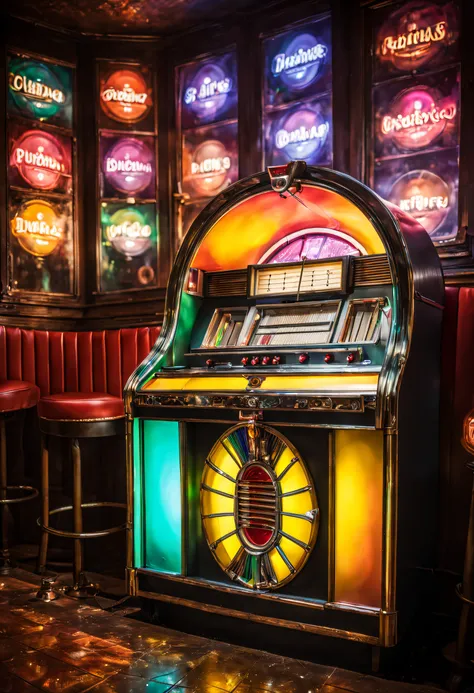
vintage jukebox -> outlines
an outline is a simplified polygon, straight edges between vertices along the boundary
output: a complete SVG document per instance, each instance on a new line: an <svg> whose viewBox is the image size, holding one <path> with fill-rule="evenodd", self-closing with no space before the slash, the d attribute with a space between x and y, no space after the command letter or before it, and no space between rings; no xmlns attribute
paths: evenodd
<svg viewBox="0 0 474 693"><path fill-rule="evenodd" d="M420 573L433 565L437 482L439 350L444 287L438 256L425 230L411 217L389 205L361 183L340 173L295 162L239 181L213 199L195 220L181 247L170 278L164 324L158 342L127 384L130 522L127 571L130 593L226 618L239 628L238 619L386 647L397 644L417 605Z"/></svg>

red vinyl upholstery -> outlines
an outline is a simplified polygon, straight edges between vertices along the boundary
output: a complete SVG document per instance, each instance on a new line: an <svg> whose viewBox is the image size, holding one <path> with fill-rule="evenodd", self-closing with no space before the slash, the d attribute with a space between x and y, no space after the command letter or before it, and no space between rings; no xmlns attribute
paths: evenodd
<svg viewBox="0 0 474 693"><path fill-rule="evenodd" d="M474 407L474 288L464 287L446 287L442 348L441 389L440 488L440 549L439 564L441 568L458 573L462 572L472 481L472 473L465 468L470 457L461 444L463 419L470 409Z"/></svg>
<svg viewBox="0 0 474 693"><path fill-rule="evenodd" d="M38 387L31 383L19 380L2 380L0 383L0 413L15 411L32 407L37 404L40 394Z"/></svg>
<svg viewBox="0 0 474 693"><path fill-rule="evenodd" d="M38 404L38 415L42 418L58 420L87 420L110 419L119 418L124 416L124 406L123 399L104 393L62 393L53 395L47 395L42 398Z"/></svg>
<svg viewBox="0 0 474 693"><path fill-rule="evenodd" d="M39 415L48 418L72 419L76 417L81 419L112 418L123 415L122 391L127 379L136 367L148 354L160 331L159 327L144 327L88 332L60 332L33 330L0 326L0 380L23 380L38 386L42 399L39 405ZM68 397L62 397L63 393L68 393Z"/></svg>

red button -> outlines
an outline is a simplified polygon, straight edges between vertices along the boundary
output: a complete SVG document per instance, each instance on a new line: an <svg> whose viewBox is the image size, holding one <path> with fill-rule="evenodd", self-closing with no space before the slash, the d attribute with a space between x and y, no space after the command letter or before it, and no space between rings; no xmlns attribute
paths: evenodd
<svg viewBox="0 0 474 693"><path fill-rule="evenodd" d="M353 353L349 353L347 356L347 361L349 364L354 362L355 360L355 354Z"/></svg>
<svg viewBox="0 0 474 693"><path fill-rule="evenodd" d="M279 356L274 356L272 360L272 364L275 365L279 365L281 360L281 357Z"/></svg>
<svg viewBox="0 0 474 693"><path fill-rule="evenodd" d="M260 358L258 356L254 356L251 360L251 365L254 366L259 364L260 362Z"/></svg>
<svg viewBox="0 0 474 693"><path fill-rule="evenodd" d="M206 362L206 364L209 368L213 366L214 365L214 361L211 359L207 359Z"/></svg>
<svg viewBox="0 0 474 693"><path fill-rule="evenodd" d="M328 353L328 354L325 355L324 359L325 363L329 364L330 363L333 361L333 355Z"/></svg>
<svg viewBox="0 0 474 693"><path fill-rule="evenodd" d="M245 356L241 359L241 363L243 366L247 366L249 361L249 358Z"/></svg>
<svg viewBox="0 0 474 693"><path fill-rule="evenodd" d="M308 354L304 353L302 354L300 354L298 358L299 362L303 364L303 363L307 362L309 357Z"/></svg>
<svg viewBox="0 0 474 693"><path fill-rule="evenodd" d="M262 363L263 365L267 365L269 364L271 359L270 358L269 356L264 356L262 359Z"/></svg>

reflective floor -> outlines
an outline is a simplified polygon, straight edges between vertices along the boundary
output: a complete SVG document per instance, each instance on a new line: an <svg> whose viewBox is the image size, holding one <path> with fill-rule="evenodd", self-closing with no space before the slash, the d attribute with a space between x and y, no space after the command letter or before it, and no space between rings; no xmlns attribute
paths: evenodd
<svg viewBox="0 0 474 693"><path fill-rule="evenodd" d="M263 691L281 693L434 693L440 689L380 680L373 677L228 645L129 619L130 611L125 608L114 614L104 611L100 606L63 597L49 604L33 600L37 587L23 571L14 571L11 577L0 577L0 693L33 693L38 690L53 693L82 693L89 690L98 693L255 693Z"/></svg>

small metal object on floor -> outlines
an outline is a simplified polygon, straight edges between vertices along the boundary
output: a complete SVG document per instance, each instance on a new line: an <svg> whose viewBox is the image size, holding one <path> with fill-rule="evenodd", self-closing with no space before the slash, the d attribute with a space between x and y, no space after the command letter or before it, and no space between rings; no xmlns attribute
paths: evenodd
<svg viewBox="0 0 474 693"><path fill-rule="evenodd" d="M54 584L56 581L56 576L51 577L42 577L40 588L36 594L36 599L45 602L50 602L58 599L60 595L59 591L54 590Z"/></svg>

